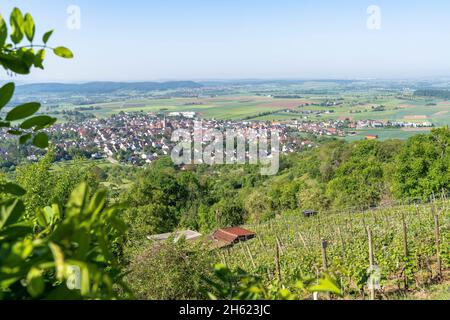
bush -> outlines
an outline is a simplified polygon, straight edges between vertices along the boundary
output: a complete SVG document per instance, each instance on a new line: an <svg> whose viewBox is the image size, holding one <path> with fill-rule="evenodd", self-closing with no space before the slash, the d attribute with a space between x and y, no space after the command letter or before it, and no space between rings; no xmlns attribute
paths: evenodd
<svg viewBox="0 0 450 320"><path fill-rule="evenodd" d="M213 264L212 256L208 250L200 245L193 245L181 239L175 243L172 238L163 243L148 243L129 257L131 262L128 268L129 273L126 277L126 281L134 293L137 299L166 300L179 299L205 299L204 293L207 289L206 285L202 280L202 276L208 276L211 272L211 267Z"/></svg>

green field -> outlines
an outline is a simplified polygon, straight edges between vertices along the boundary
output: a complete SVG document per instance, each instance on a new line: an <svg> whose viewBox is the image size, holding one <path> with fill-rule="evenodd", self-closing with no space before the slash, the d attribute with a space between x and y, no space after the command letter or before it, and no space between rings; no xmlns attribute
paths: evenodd
<svg viewBox="0 0 450 320"><path fill-rule="evenodd" d="M215 97L155 99L128 100L117 102L94 104L95 110L82 111L92 113L101 118L122 112L143 112L166 113L177 111L190 111L197 112L203 119L232 120L285 121L296 120L306 120L310 121L350 119L355 120L385 120L411 122L432 122L436 127L450 125L450 102L438 99L417 97L395 93L381 93L377 91L336 93L327 95L313 94L297 96L293 98L275 98L269 94L242 91L236 94L219 96ZM383 139L399 138L403 139L424 131L411 131L399 129L375 129L371 130L360 130L356 136L348 137L348 140L362 139L367 134L378 134ZM333 101L339 103L336 105L323 106L326 101ZM73 105L64 107L69 110L78 108L80 106ZM373 109L380 106L384 106L382 110Z"/></svg>
<svg viewBox="0 0 450 320"><path fill-rule="evenodd" d="M392 129L373 129L357 130L356 132L357 134L353 136L347 136L345 139L348 141L354 141L364 139L368 135L379 135L379 140L400 139L408 139L408 138L418 134L425 134L429 132L429 130L410 130L412 131L401 129L394 128Z"/></svg>
<svg viewBox="0 0 450 320"><path fill-rule="evenodd" d="M203 118L212 119L234 119L238 120L248 117L256 116L262 112L271 112L286 109L285 102L278 105L273 103L273 99L253 96L251 97L241 96L243 97L230 97L203 99L190 99L181 98L169 99L153 99L99 104L93 105L99 110L89 111L100 117L105 117L122 111L127 112L138 112L140 111L149 112L195 111L200 114ZM78 106L74 106L70 108L75 108Z"/></svg>

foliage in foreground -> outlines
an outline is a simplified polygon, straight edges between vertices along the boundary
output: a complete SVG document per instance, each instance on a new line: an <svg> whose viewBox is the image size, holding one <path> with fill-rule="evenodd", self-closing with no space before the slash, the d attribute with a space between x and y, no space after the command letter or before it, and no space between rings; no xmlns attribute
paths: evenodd
<svg viewBox="0 0 450 320"><path fill-rule="evenodd" d="M287 289L277 281L272 282L269 285L265 284L262 278L251 274L239 268L237 268L234 272L222 264L216 264L214 271L214 276L212 280L205 277L204 280L213 290L207 293L209 298L213 300L221 299L228 300L301 300L313 293L332 293L341 296L342 292L337 281L331 276L325 273L321 277L317 278L299 279L295 285L294 290Z"/></svg>
<svg viewBox="0 0 450 320"><path fill-rule="evenodd" d="M43 64L47 48L50 49L58 56L65 58L73 58L73 53L68 49L64 47L51 48L47 44L53 33L52 30L45 33L42 38L42 45L38 45L34 43L36 26L33 18L28 12L24 16L19 8L14 8L10 15L10 31L0 13L0 64L8 73L12 73L25 75L29 74L32 68L36 68L45 69ZM39 148L45 148L49 145L48 136L44 133L40 131L54 124L57 119L44 115L35 115L39 110L42 104L35 102L30 102L15 107L8 111L5 116L0 116L0 128L8 128L8 133L19 137L19 143L24 144L31 140L34 145ZM15 85L11 82L0 88L0 112L10 101L14 94L15 89ZM22 43L28 39L28 44L24 45ZM36 47L40 50L35 51Z"/></svg>
<svg viewBox="0 0 450 320"><path fill-rule="evenodd" d="M114 298L116 294L113 285L121 283L121 279L117 257L114 251L114 245L125 231L125 226L118 216L116 207L107 207L105 191L99 191L90 199L87 184L82 184L73 191L64 211L57 205L43 208L35 218L35 221L24 220L25 206L20 199L10 199L0 204L0 299L27 299L31 298L48 299L107 299ZM71 282L74 290L69 290L67 281Z"/></svg>

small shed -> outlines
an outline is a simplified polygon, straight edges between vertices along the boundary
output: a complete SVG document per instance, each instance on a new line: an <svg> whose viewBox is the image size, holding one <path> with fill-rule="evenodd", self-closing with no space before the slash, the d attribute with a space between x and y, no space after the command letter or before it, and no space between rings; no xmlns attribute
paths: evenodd
<svg viewBox="0 0 450 320"><path fill-rule="evenodd" d="M225 243L229 245L231 245L235 244L239 242L247 241L254 238L257 234L253 232L239 227L233 227L231 228L226 228L218 229L218 230L214 232L213 236L214 240Z"/></svg>
<svg viewBox="0 0 450 320"><path fill-rule="evenodd" d="M313 210L305 210L304 212L303 210L303 214L305 217L309 217L317 215L317 212Z"/></svg>

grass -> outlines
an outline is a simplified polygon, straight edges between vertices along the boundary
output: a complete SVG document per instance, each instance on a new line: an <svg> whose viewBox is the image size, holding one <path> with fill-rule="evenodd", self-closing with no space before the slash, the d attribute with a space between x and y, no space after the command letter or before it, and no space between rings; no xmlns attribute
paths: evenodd
<svg viewBox="0 0 450 320"><path fill-rule="evenodd" d="M371 129L357 130L356 132L357 134L353 136L348 136L344 138L348 141L355 141L363 139L368 135L378 135L380 140L385 141L383 140L396 139L408 139L408 138L418 134L424 134L429 132L429 130L418 130L420 129L412 130L406 130L398 128L388 129L381 128L379 129Z"/></svg>
<svg viewBox="0 0 450 320"><path fill-rule="evenodd" d="M390 300L437 300L450 301L450 280L446 280L442 283L438 284L433 284L421 290L394 293L387 297Z"/></svg>

